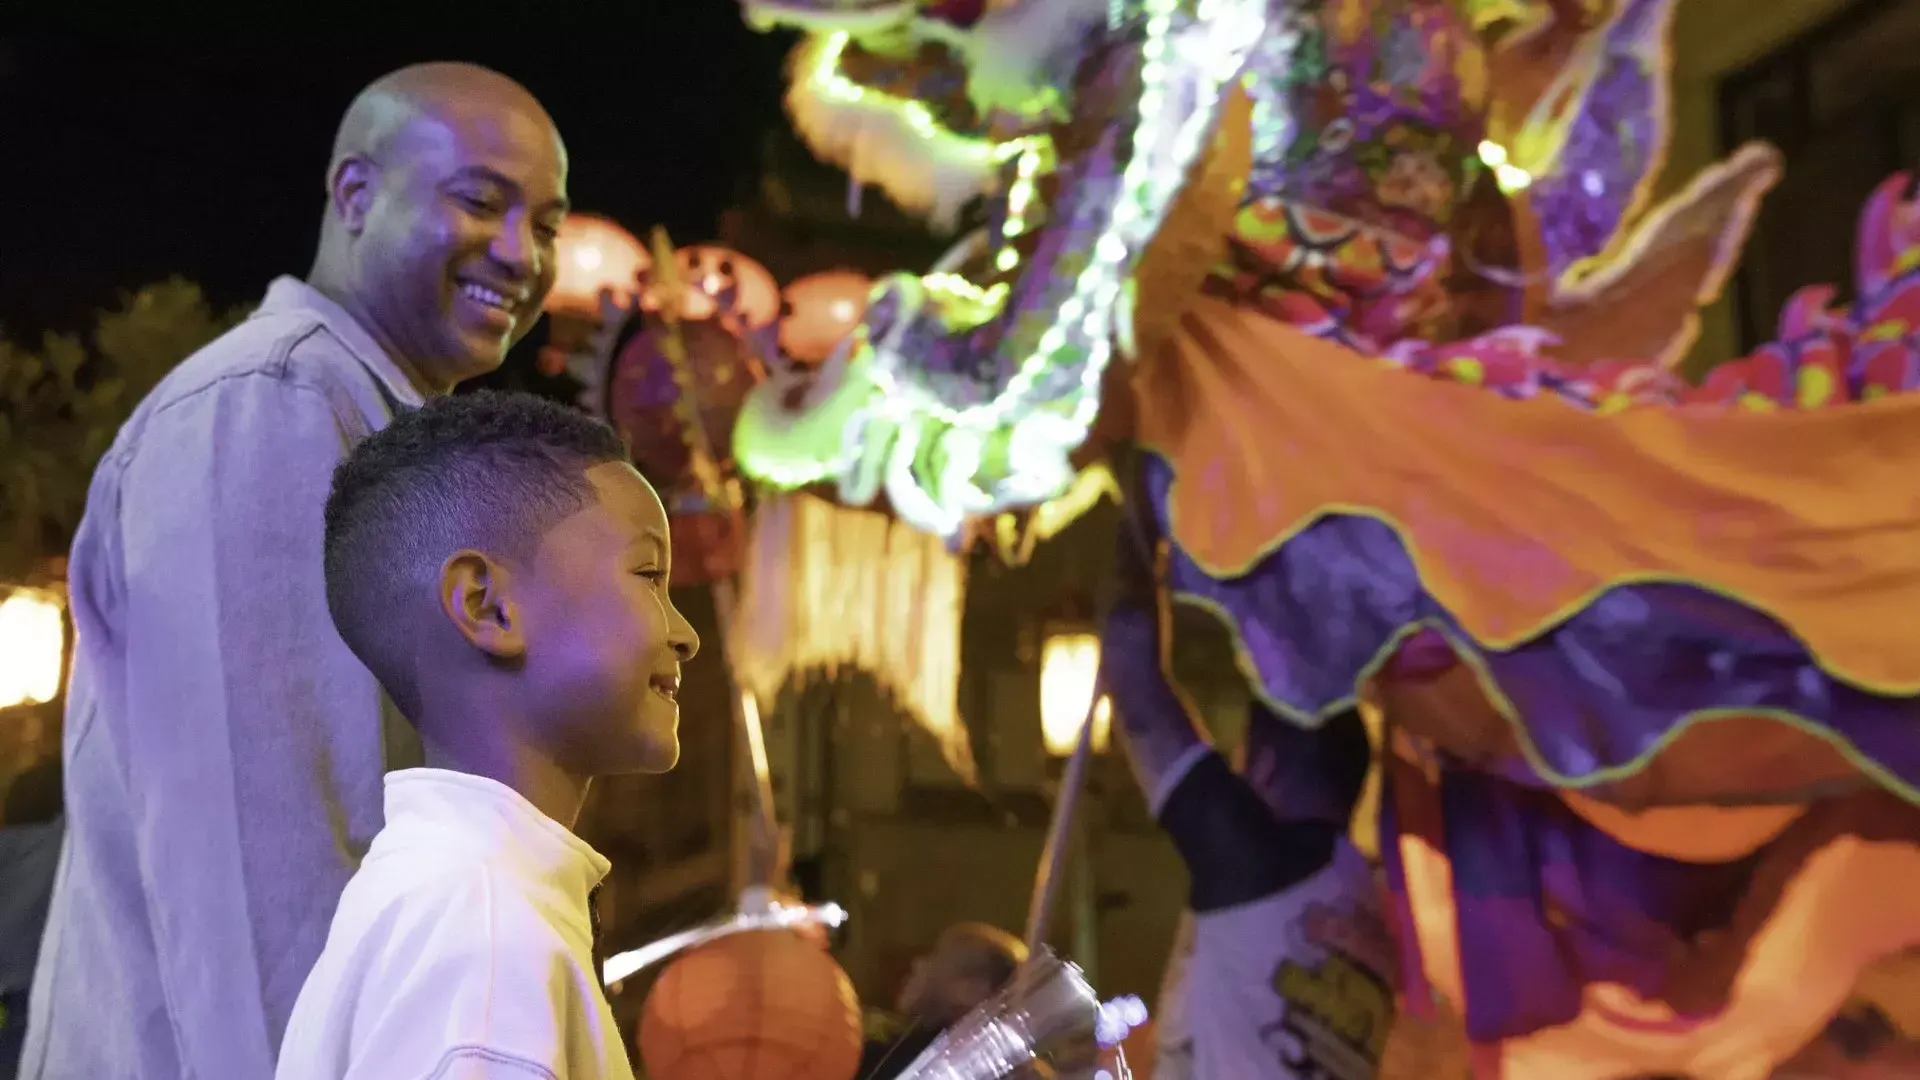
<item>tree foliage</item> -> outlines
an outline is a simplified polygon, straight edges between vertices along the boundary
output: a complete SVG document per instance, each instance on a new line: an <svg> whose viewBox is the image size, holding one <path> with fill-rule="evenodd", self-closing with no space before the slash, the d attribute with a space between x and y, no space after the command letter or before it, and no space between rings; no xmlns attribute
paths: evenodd
<svg viewBox="0 0 1920 1080"><path fill-rule="evenodd" d="M36 350L0 334L0 582L30 580L48 557L64 553L80 520L93 470L119 429L143 397L182 360L245 317L245 309L214 311L199 286L177 277L123 295L117 307L99 313L89 336L46 333Z"/></svg>

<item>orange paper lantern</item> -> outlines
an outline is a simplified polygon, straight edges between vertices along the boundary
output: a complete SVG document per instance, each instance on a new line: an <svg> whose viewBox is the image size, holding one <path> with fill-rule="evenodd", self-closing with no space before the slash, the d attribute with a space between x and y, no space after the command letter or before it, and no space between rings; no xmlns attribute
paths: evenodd
<svg viewBox="0 0 1920 1080"><path fill-rule="evenodd" d="M653 265L644 245L619 225L599 216L575 213L564 219L555 242L556 281L546 303L547 310L586 316L598 316L600 293L604 288L620 299L637 293L639 276Z"/></svg>
<svg viewBox="0 0 1920 1080"><path fill-rule="evenodd" d="M646 1072L654 1080L854 1080L862 1047L861 1010L849 977L820 947L788 931L760 931L730 935L681 955L664 970L646 999L637 1041Z"/></svg>
<svg viewBox="0 0 1920 1080"><path fill-rule="evenodd" d="M872 282L867 276L853 271L835 270L805 276L791 283L784 292L784 311L779 330L779 343L784 355L805 363L822 363L837 345L856 327L865 313Z"/></svg>
<svg viewBox="0 0 1920 1080"><path fill-rule="evenodd" d="M683 319L698 320L724 314L729 322L737 321L743 328L749 330L771 325L780 312L780 293L776 280L761 264L739 252L716 245L692 245L675 251L679 274L686 288L681 314ZM647 304L657 307L657 300L649 298Z"/></svg>

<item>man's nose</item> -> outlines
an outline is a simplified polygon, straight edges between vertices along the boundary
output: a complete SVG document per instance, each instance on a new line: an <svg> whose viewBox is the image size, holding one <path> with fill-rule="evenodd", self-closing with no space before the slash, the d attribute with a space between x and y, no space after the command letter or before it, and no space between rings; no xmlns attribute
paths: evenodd
<svg viewBox="0 0 1920 1080"><path fill-rule="evenodd" d="M523 278L537 277L546 253L536 234L530 215L524 212L515 212L507 216L489 246L489 254L493 260Z"/></svg>

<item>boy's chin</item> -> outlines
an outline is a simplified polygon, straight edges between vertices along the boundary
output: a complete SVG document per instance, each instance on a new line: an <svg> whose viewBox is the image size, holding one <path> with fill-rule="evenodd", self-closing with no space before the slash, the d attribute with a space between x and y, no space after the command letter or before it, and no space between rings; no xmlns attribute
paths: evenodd
<svg viewBox="0 0 1920 1080"><path fill-rule="evenodd" d="M632 774L660 773L672 770L679 760L680 748L677 732L677 716L663 717L643 715L622 741L621 753L607 755L602 771Z"/></svg>

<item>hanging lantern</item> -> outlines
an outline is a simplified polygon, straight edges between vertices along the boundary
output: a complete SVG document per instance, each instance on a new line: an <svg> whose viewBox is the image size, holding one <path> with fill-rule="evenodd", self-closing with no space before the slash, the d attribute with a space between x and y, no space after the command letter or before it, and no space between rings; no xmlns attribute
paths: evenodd
<svg viewBox="0 0 1920 1080"><path fill-rule="evenodd" d="M777 930L737 934L719 939L681 955L666 968L647 996L636 1041L648 1075L662 1080L856 1080L862 1047L860 1006L850 979L826 950L792 932Z"/></svg>
<svg viewBox="0 0 1920 1080"><path fill-rule="evenodd" d="M678 249L679 271L687 290L681 313L682 319L695 320L720 316L737 329L752 330L771 325L780 313L780 296L776 280L762 265L737 251L714 245L694 245Z"/></svg>
<svg viewBox="0 0 1920 1080"><path fill-rule="evenodd" d="M653 263L644 246L631 234L609 219L589 214L571 214L562 224L555 242L556 278L546 304L547 311L597 319L600 293L606 289L622 300L638 292L640 277Z"/></svg>
<svg viewBox="0 0 1920 1080"><path fill-rule="evenodd" d="M663 347L668 328L656 315L642 314L632 321L615 349L607 382L606 409L608 420L628 443L635 465L668 495L690 488L693 432L688 431L679 408L681 389ZM748 391L761 380L761 368L747 346L716 319L703 319L678 324L694 391L698 395L699 413L710 446L724 458L730 448L734 424ZM722 460L722 473L730 470Z"/></svg>
<svg viewBox="0 0 1920 1080"><path fill-rule="evenodd" d="M783 311L779 332L780 349L789 359L816 365L829 357L834 349L858 324L865 313L872 284L871 278L853 271L833 270L806 276L789 284L783 294Z"/></svg>

